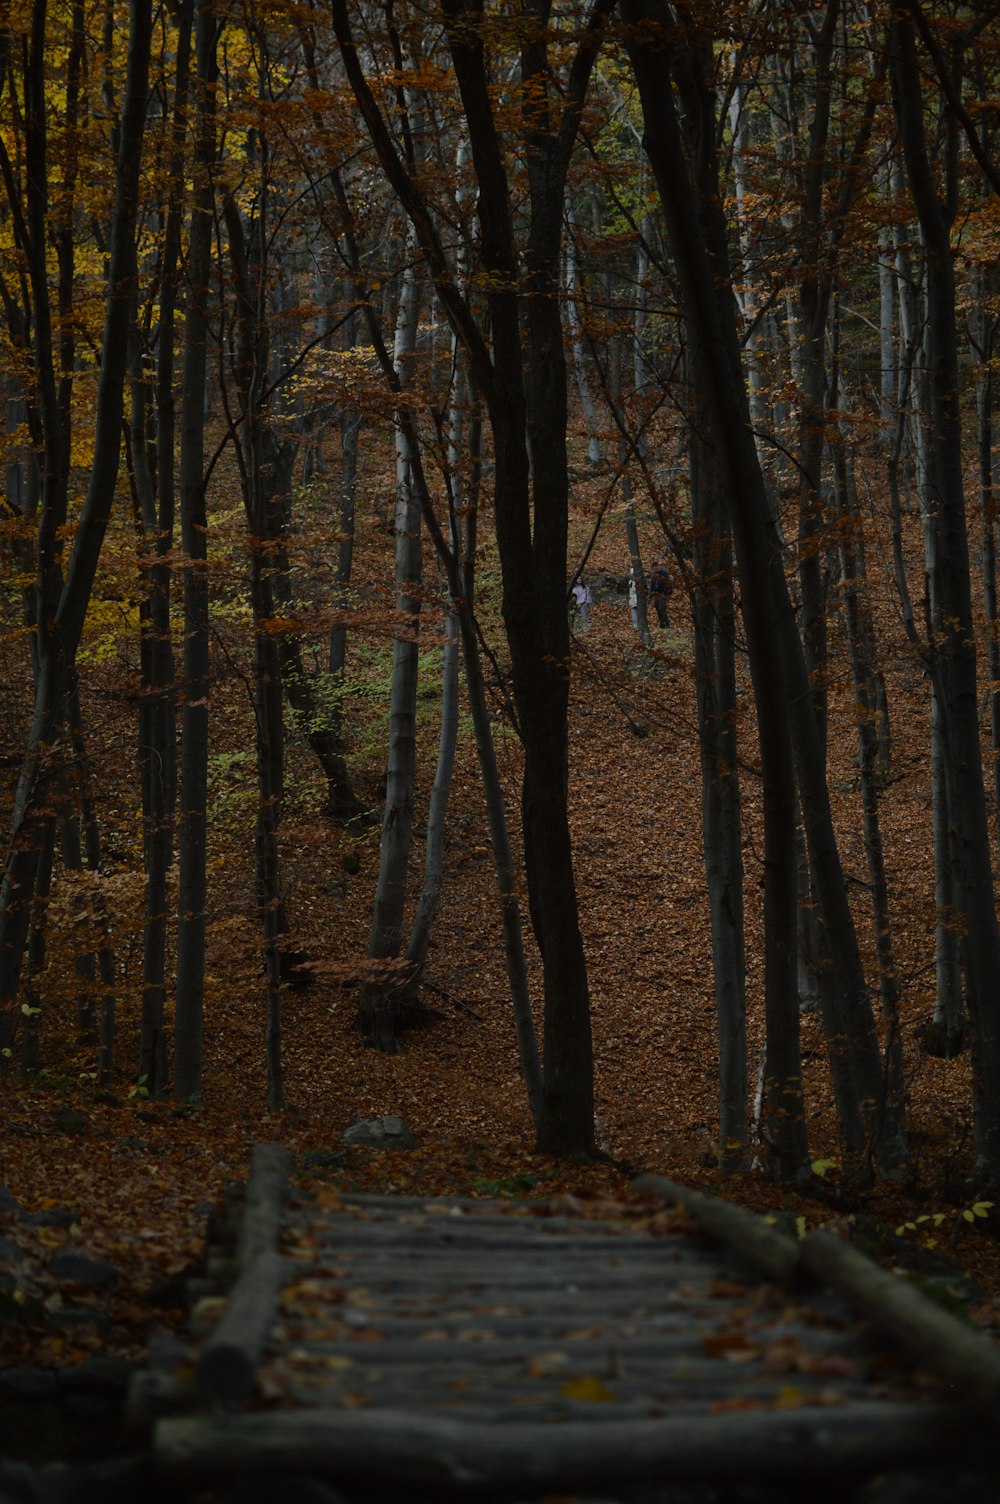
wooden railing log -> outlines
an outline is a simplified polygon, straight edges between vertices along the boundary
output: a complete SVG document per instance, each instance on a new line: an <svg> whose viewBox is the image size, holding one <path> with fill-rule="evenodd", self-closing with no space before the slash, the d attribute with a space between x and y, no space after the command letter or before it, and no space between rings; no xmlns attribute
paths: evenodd
<svg viewBox="0 0 1000 1504"><path fill-rule="evenodd" d="M772 1227L761 1217L745 1208L685 1187L657 1174L644 1173L632 1181L632 1190L638 1193L658 1196L670 1205L684 1207L700 1227L744 1256L767 1278L780 1283L795 1284L799 1275L798 1245Z"/></svg>
<svg viewBox="0 0 1000 1504"><path fill-rule="evenodd" d="M799 1246L800 1264L810 1275L846 1297L881 1333L892 1338L934 1373L950 1381L981 1412L1000 1418L1000 1353L990 1340L949 1312L935 1305L921 1290L902 1277L885 1271L839 1236L822 1228L806 1234Z"/></svg>
<svg viewBox="0 0 1000 1504"><path fill-rule="evenodd" d="M242 1226L240 1230L237 1256L238 1276L229 1293L224 1314L203 1349L197 1364L198 1383L210 1398L233 1403L246 1399L253 1391L258 1363L277 1314L279 1296L285 1280L285 1265L277 1250L285 1198L292 1160L290 1153L275 1143L254 1146Z"/></svg>
<svg viewBox="0 0 1000 1504"><path fill-rule="evenodd" d="M469 1494L477 1498L522 1489L537 1492L622 1488L655 1479L770 1480L862 1477L874 1471L933 1460L938 1467L969 1451L973 1440L968 1410L953 1406L879 1403L721 1414L688 1413L656 1420L569 1421L558 1426L515 1422L493 1426L391 1410L332 1410L223 1415L161 1420L155 1429L154 1462L161 1475L204 1480L235 1475L294 1472L348 1480L432 1488L443 1494Z"/></svg>
<svg viewBox="0 0 1000 1504"><path fill-rule="evenodd" d="M247 1188L245 1208L238 1239L238 1262L242 1271L259 1253L276 1251L292 1162L292 1155L280 1145L272 1143L256 1144L252 1149L251 1171Z"/></svg>

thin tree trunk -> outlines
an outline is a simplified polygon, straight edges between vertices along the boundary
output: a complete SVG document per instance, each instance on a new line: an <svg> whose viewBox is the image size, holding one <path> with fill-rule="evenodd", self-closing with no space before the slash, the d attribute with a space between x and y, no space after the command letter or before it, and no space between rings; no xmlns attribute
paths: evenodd
<svg viewBox="0 0 1000 1504"><path fill-rule="evenodd" d="M49 819L45 833L42 853L36 875L26 960L25 999L22 1009L20 1052L20 1075L26 1079L39 1070L42 1064L39 1041L39 1025L42 1013L41 978L45 963L47 923L53 870L55 817Z"/></svg>
<svg viewBox="0 0 1000 1504"><path fill-rule="evenodd" d="M416 742L415 730L421 569L420 510L414 498L410 441L401 425L396 426L397 499L396 504L396 605L401 629L394 638L386 796L380 847L380 861L368 948L371 975L362 990L359 1006L359 1024L367 1039L379 1049L393 1054L399 1049L394 1005L395 965L379 966L379 962L395 962L401 948L413 812ZM405 386L410 378L416 340L420 298L416 273L411 263L403 274L393 358L398 379Z"/></svg>
<svg viewBox="0 0 1000 1504"><path fill-rule="evenodd" d="M692 606L702 791L702 831L711 920L714 987L719 1040L719 1165L725 1172L746 1168L748 1128L743 877L740 795L736 740L735 620L731 545L723 530L723 512L710 455L696 428L691 437L691 484L692 520L696 529Z"/></svg>
<svg viewBox="0 0 1000 1504"><path fill-rule="evenodd" d="M715 164L714 108L706 72L707 40L692 30L668 57L684 95L685 117L693 137L698 198L691 189L672 93L641 48L629 49L646 119L646 145L661 194L716 449L720 478L733 507L732 521L759 724L765 788L765 915L767 990L775 1030L790 1046L778 1073L769 1038L769 1075L779 1075L774 1114L783 1129L778 1155L781 1174L794 1174L805 1167L806 1151L798 1062L794 945L796 899L794 782L798 783L815 885L837 985L837 1037L844 1040L865 1114L868 1147L885 1169L896 1168L905 1157L905 1146L892 1104L885 1104L878 1041L833 827L823 754L801 646L789 600L775 524L751 434L730 283L726 234ZM634 0L626 6L627 19L672 33L659 0ZM790 764L791 742L795 749L794 778Z"/></svg>
<svg viewBox="0 0 1000 1504"><path fill-rule="evenodd" d="M567 320L577 387L588 435L587 454L588 462L592 468L598 468L601 459L598 417L586 362L585 345L577 298L578 279L575 238L576 226L571 199L567 195L565 206L567 231L565 253L565 283Z"/></svg>
<svg viewBox="0 0 1000 1504"><path fill-rule="evenodd" d="M546 28L528 33L521 55L522 86L530 103L525 122L529 207L522 280L514 237L511 192L491 94L485 40L473 7L464 0L445 0L444 17L479 186L479 242L486 272L490 345L458 288L427 204L392 140L363 72L344 0L332 0L331 11L344 65L381 163L414 226L434 276L440 302L469 355L472 375L487 404L494 439L496 532L503 576L503 612L511 654L513 685L525 757L522 805L526 870L533 927L541 950L545 983L545 1072L538 1149L560 1156L594 1152L593 1061L586 968L580 931L567 813L568 620L565 607L568 480L566 457L566 371L557 283L563 189L585 92L608 6L596 0L570 72L569 100L561 98L558 130L548 130L550 74Z"/></svg>
<svg viewBox="0 0 1000 1504"><path fill-rule="evenodd" d="M721 309L718 288L729 285L720 260L718 225L711 240L701 224L701 209L719 199L714 158L714 115L700 70L701 56L688 54L695 88L701 93L701 135L693 147L696 190L691 184L671 87L664 87L663 59L631 44L629 53L643 106L646 150L658 188L683 299L696 389L702 398L715 443L719 482L730 507L757 715L764 791L764 913L767 1052L765 1131L775 1174L785 1182L807 1172L808 1158L801 1071L796 974L797 869L795 843L795 780L787 713L788 698L783 654L774 651L779 635L778 613L789 606L775 596L771 557L780 560L773 520L753 442L739 354L734 308ZM665 9L655 0L626 0L622 12L629 27L655 26L665 38L669 33ZM698 45L689 34L688 49Z"/></svg>
<svg viewBox="0 0 1000 1504"><path fill-rule="evenodd" d="M76 1010L77 1043L90 1046L99 1044L99 1030L97 1004L98 976L95 952L89 943L91 926L85 917L81 916L78 903L74 928L81 941L76 949L75 968L77 979ZM83 859L79 817L74 809L67 812L62 825L62 857L64 870L83 883Z"/></svg>
<svg viewBox="0 0 1000 1504"><path fill-rule="evenodd" d="M996 837L1000 843L1000 615L998 611L996 538L997 530L997 502L994 484L994 382L992 364L995 354L997 323L987 303L988 288L995 279L986 270L977 276L973 284L970 320L970 339L976 367L976 400L978 476L982 534L981 569L986 627L987 676L989 684L990 742L992 757L992 796Z"/></svg>
<svg viewBox="0 0 1000 1504"><path fill-rule="evenodd" d="M155 382L156 420L156 512L144 538L146 591L143 626L143 661L145 692L140 721L140 756L143 768L146 874L146 905L143 944L143 993L139 1075L151 1097L160 1097L166 1085L168 1054L164 1023L169 909L168 875L173 858L177 775L176 705L170 611L175 503L175 444L176 424L174 390L176 310L179 286L184 167L194 0L185 0L178 14L169 189L161 259Z"/></svg>
<svg viewBox="0 0 1000 1504"><path fill-rule="evenodd" d="M179 843L179 899L177 936L174 1095L177 1100L196 1100L201 1096L207 883L206 867L209 658L209 624L205 479L205 397L209 335L208 305L213 229L216 55L219 25L209 0L198 0L196 19L197 142L188 256L180 430L179 486L183 563L184 640Z"/></svg>
<svg viewBox="0 0 1000 1504"><path fill-rule="evenodd" d="M438 755L428 812L423 883L405 954L409 968L406 979L407 1006L416 1007L434 922L437 913L444 867L445 820L453 768L458 726L458 691L459 629L454 611L450 610L446 618L442 663L442 696Z"/></svg>
<svg viewBox="0 0 1000 1504"><path fill-rule="evenodd" d="M453 605L459 621L467 695L482 778L500 900L505 959L521 1069L536 1130L540 1129L543 1098L543 1079L529 991L518 888L518 870L510 838L502 784L498 768L481 659L479 634L474 612L479 480L478 465L474 466L467 496L468 509L464 532L464 553L461 560L448 544L436 521L421 464L415 465L415 478L425 521L441 561L446 568ZM481 447L478 415L468 442L470 454L479 455ZM411 452L419 457L415 428L408 417Z"/></svg>
<svg viewBox="0 0 1000 1504"><path fill-rule="evenodd" d="M911 19L897 14L891 25L893 94L909 182L926 250L929 426L929 485L935 549L931 567L931 666L940 701L956 893L963 920L962 946L971 1032L974 1124L979 1174L985 1184L1000 1184L1000 1013L995 983L1000 973L1000 944L991 864L979 733L975 646L963 483L961 416L953 252L949 236L957 205L957 122L948 123L945 199L942 204L928 158L920 69Z"/></svg>
<svg viewBox="0 0 1000 1504"><path fill-rule="evenodd" d="M899 1010L900 992L893 943L887 880L879 814L879 798L881 757L879 672L875 659L875 639L867 598L864 542L853 474L853 456L840 429L830 444L835 472L839 522L838 530L852 680L856 704L859 772L864 840L871 893L872 916L882 1014L884 1022L888 1089L902 1119L905 1111L905 1082Z"/></svg>
<svg viewBox="0 0 1000 1504"><path fill-rule="evenodd" d="M108 272L108 290L95 418L95 449L87 489L64 582L56 602L43 587L38 608L48 621L39 652L39 673L32 730L15 797L12 838L0 888L0 1011L9 1011L14 1006L26 940L30 905L18 896L33 894L54 768L49 753L65 715L66 696L114 496L119 463L128 331L135 273L135 223L139 192L139 171L146 110L151 24L150 0L131 0L124 108L122 114ZM44 47L44 5L38 5L35 15L40 19L39 54ZM45 528L58 527L58 505L46 513ZM35 169L45 183L44 141ZM49 553L49 560L58 564L58 554Z"/></svg>

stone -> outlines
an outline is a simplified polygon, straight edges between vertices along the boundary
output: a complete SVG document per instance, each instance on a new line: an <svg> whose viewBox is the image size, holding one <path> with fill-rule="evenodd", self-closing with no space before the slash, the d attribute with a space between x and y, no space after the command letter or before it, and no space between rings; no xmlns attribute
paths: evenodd
<svg viewBox="0 0 1000 1504"><path fill-rule="evenodd" d="M92 1327L99 1335L107 1335L111 1328L110 1318L103 1312L87 1307L65 1306L48 1314L48 1324L57 1330L68 1333L77 1331L82 1328Z"/></svg>
<svg viewBox="0 0 1000 1504"><path fill-rule="evenodd" d="M47 1399L55 1396L58 1389L58 1381L56 1375L51 1371L26 1367L12 1367L0 1374L0 1388L10 1396L15 1396L22 1399Z"/></svg>
<svg viewBox="0 0 1000 1504"><path fill-rule="evenodd" d="M15 1264L22 1264L27 1261L28 1256L25 1250L13 1239L6 1237L0 1237L0 1262Z"/></svg>
<svg viewBox="0 0 1000 1504"><path fill-rule="evenodd" d="M86 1120L83 1114L74 1109L64 1108L53 1113L51 1121L54 1131L69 1136L75 1136L81 1133L86 1125Z"/></svg>
<svg viewBox="0 0 1000 1504"><path fill-rule="evenodd" d="M363 1146L382 1149L403 1150L416 1148L416 1140L404 1119L397 1116L384 1116L378 1118L362 1120L351 1125L342 1136L341 1143L350 1146Z"/></svg>
<svg viewBox="0 0 1000 1504"><path fill-rule="evenodd" d="M7 1214L20 1215L23 1209L20 1204L4 1185L0 1184L0 1215Z"/></svg>
<svg viewBox="0 0 1000 1504"><path fill-rule="evenodd" d="M50 1265L53 1276L62 1283L98 1289L111 1289L118 1281L119 1275L116 1267L105 1261L93 1259L85 1255L70 1251L63 1251L54 1255Z"/></svg>
<svg viewBox="0 0 1000 1504"><path fill-rule="evenodd" d="M39 1471L22 1462L12 1461L1 1461L0 1466L0 1504L34 1504L41 1494L41 1484Z"/></svg>
<svg viewBox="0 0 1000 1504"><path fill-rule="evenodd" d="M65 1207L52 1207L44 1209L32 1214L25 1214L23 1220L29 1225L36 1227L50 1227L66 1229L79 1220L77 1214Z"/></svg>
<svg viewBox="0 0 1000 1504"><path fill-rule="evenodd" d="M135 1371L136 1365L122 1358L98 1354L87 1358L82 1362L60 1372L60 1381L63 1388L68 1391L109 1393L116 1394L124 1393Z"/></svg>

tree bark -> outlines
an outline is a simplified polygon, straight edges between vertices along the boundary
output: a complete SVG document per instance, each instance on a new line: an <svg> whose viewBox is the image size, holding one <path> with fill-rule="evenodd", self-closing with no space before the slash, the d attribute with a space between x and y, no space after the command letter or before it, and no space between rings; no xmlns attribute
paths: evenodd
<svg viewBox="0 0 1000 1504"><path fill-rule="evenodd" d="M719 1165L725 1172L746 1168L748 1141L744 910L741 809L736 736L735 620L732 573L732 547L723 523L724 504L717 492L713 461L700 435L703 425L696 417L691 434L691 505L695 534L692 609L702 790L702 834L711 919L713 973L719 1043Z"/></svg>
<svg viewBox="0 0 1000 1504"><path fill-rule="evenodd" d="M176 975L174 1098L193 1101L201 1096L207 882L206 873L209 656L209 624L205 479L205 395L209 336L208 304L213 231L216 53L220 27L209 0L198 0L196 23L197 139L191 224L188 251L180 430L179 483L183 564L184 651L183 661L179 851L179 896Z"/></svg>
<svg viewBox="0 0 1000 1504"><path fill-rule="evenodd" d="M954 268L950 231L956 207L954 122L945 182L948 197L941 202L928 157L920 69L911 20L898 15L891 26L893 95L908 178L926 250L929 450L928 457L929 524L935 545L930 565L931 667L940 706L956 892L963 923L962 948L967 986L972 1048L974 1125L979 1174L985 1185L1000 1183L1000 1011L997 1006L996 978L1000 975L1000 948L990 856L978 721L976 658L962 468L962 442Z"/></svg>
<svg viewBox="0 0 1000 1504"><path fill-rule="evenodd" d="M108 287L95 418L95 450L85 497L64 582L56 599L51 570L60 522L58 497L43 515L40 528L39 667L33 722L15 797L12 837L0 886L0 1012L9 1013L15 1001L26 942L30 900L41 855L51 783L55 770L49 752L66 714L66 697L72 683L75 657L113 501L120 454L128 332L135 277L135 233L151 39L151 8L147 0L131 0L125 93L120 132L108 273ZM44 41L44 4L39 0L35 14L39 68ZM30 175L35 186L45 181L44 139ZM36 328L37 344L47 336ZM37 100L44 120L44 101Z"/></svg>
<svg viewBox="0 0 1000 1504"><path fill-rule="evenodd" d="M397 634L394 638L387 775L379 869L368 948L371 973L362 990L359 1006L359 1024L367 1040L386 1053L398 1052L397 1009L398 960L401 947L413 814L416 749L416 696L419 665L418 632L420 606L421 552L420 509L414 494L410 438L397 421L396 438L396 516L395 529ZM418 281L412 264L404 272L397 322L393 363L402 387L410 383L415 350L420 299Z"/></svg>

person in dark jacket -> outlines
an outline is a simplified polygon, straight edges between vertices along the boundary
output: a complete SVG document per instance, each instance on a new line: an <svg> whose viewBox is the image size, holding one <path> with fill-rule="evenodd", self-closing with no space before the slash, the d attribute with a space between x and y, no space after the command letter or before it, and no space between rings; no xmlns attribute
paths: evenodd
<svg viewBox="0 0 1000 1504"><path fill-rule="evenodd" d="M655 609L659 627L666 629L669 625L669 602L672 584L671 576L665 562L660 561L654 568L650 576L649 585L649 595Z"/></svg>

